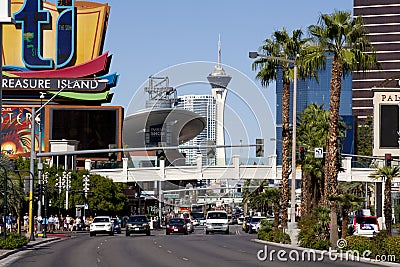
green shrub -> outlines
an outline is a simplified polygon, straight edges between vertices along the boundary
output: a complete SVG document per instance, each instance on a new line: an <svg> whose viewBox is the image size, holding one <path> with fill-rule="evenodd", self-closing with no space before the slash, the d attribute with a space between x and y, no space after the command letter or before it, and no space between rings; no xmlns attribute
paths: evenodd
<svg viewBox="0 0 400 267"><path fill-rule="evenodd" d="M0 239L0 248L3 249L14 249L22 247L28 244L29 240L25 237L18 234L10 233L12 234L7 234L6 239Z"/></svg>
<svg viewBox="0 0 400 267"><path fill-rule="evenodd" d="M382 230L373 237L371 241L372 244L371 249L372 253L371 257L375 257L378 255L383 255L387 254L385 250L385 243L388 237L388 234L386 230Z"/></svg>
<svg viewBox="0 0 400 267"><path fill-rule="evenodd" d="M268 241L274 242L277 243L290 244L291 242L290 236L286 233L285 233L281 230L277 229L279 230L274 230L268 233L267 235Z"/></svg>
<svg viewBox="0 0 400 267"><path fill-rule="evenodd" d="M345 248L342 249L347 250L355 250L359 252L359 255L363 255L364 251L368 250L371 251L372 249L372 241L369 237L353 235L351 236L346 237L347 245Z"/></svg>
<svg viewBox="0 0 400 267"><path fill-rule="evenodd" d="M325 227L320 223L316 216L310 215L309 216L302 218L299 224L300 231L298 236L299 244L302 247L321 250L325 250L329 249L330 245L329 239L326 235Z"/></svg>
<svg viewBox="0 0 400 267"><path fill-rule="evenodd" d="M386 238L386 239L384 243L384 250L386 252L379 255L393 256L391 255L395 256L395 258L396 262L400 262L400 236L393 236Z"/></svg>
<svg viewBox="0 0 400 267"><path fill-rule="evenodd" d="M261 223L261 225L258 231L258 239L263 240L269 241L267 236L268 234L268 233L272 232L274 228L273 227L273 223L269 221L265 220L262 220Z"/></svg>

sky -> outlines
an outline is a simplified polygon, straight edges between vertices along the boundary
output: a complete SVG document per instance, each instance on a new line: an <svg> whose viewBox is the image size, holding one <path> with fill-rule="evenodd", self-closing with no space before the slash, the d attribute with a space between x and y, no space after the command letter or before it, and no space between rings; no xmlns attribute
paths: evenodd
<svg viewBox="0 0 400 267"><path fill-rule="evenodd" d="M142 108L145 102L143 89L151 75L168 75L172 86L176 87L179 95L195 93L200 94L211 94L210 86L206 82L206 75L212 71L217 59L218 35L221 39L221 61L226 72L232 76L226 103L226 143L237 144L241 142L255 143L255 138L263 137L266 141L266 155L273 153L274 148L269 139L275 137L274 127L275 113L275 88L273 84L267 88L262 88L259 82L254 79L256 74L251 67L252 59L248 58L248 51L256 51L266 38L270 38L272 33L283 28L290 32L296 29L302 29L307 37L307 27L312 24L316 24L320 15L338 10L352 11L353 0L322 0L240 1L236 0L226 1L205 0L201 1L174 0L170 1L142 1L98 0L94 2L110 4L111 8L104 49L113 55L110 72L117 72L120 76L117 87L112 90L114 96L111 105L119 105L125 108L126 115ZM199 72L192 76L187 73L185 66L189 66L190 71Z"/></svg>

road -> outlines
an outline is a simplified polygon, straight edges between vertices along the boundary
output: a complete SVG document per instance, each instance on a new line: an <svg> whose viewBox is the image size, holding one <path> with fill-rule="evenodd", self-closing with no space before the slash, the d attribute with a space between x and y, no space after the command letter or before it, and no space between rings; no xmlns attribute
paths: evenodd
<svg viewBox="0 0 400 267"><path fill-rule="evenodd" d="M265 245L251 241L256 235L243 233L238 226L232 226L230 235L217 234L205 235L203 229L197 228L193 234L186 235L174 235L166 236L164 231L153 231L151 236L135 235L126 238L124 234L114 236L100 235L91 238L88 234L78 234L73 238L69 238L59 242L50 243L21 252L15 254L0 261L0 266L29 267L41 267L45 266L58 267L70 266L75 267L83 266L87 267L96 266L169 266L227 266L231 267L238 266L286 266L293 263L279 261L275 253L272 261L268 259L264 261L258 259L257 254L264 256ZM341 261L331 261L325 258L324 265L331 266L366 266L365 262L361 263ZM320 266L321 262L299 261L295 263L297 267ZM268 245L268 252L282 250L282 248ZM291 253L287 248L285 253ZM287 259L289 254L286 254Z"/></svg>

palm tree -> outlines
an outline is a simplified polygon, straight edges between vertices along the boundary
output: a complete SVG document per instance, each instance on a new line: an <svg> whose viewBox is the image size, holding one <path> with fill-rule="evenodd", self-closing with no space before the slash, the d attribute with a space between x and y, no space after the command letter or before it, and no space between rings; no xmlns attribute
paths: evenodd
<svg viewBox="0 0 400 267"><path fill-rule="evenodd" d="M324 204L328 207L328 199L337 195L338 189L337 174L338 176L338 129L340 98L342 79L343 74L349 71L370 69L378 65L372 44L367 38L365 29L361 17L352 18L351 12L343 11L336 11L331 14L322 14L318 25L313 25L309 26L309 30L316 44L308 48L308 53L304 57L304 62L305 66L320 66L325 67L326 61L328 55L333 57L332 62L330 89L330 103L329 136L326 144L325 173L325 193ZM329 201L330 207L331 229L330 240L332 245L335 245L338 239L337 222L337 204L333 201Z"/></svg>
<svg viewBox="0 0 400 267"><path fill-rule="evenodd" d="M304 146L309 150L319 147L324 147L329 131L329 111L323 109L323 105L318 105L314 103L305 108L305 109L300 115L300 122L297 129L298 139L297 137L298 142ZM306 153L306 157L304 161L301 162L302 168L302 187L301 210L302 215L311 213L313 209L322 204L322 200L324 196L324 159L313 158L314 156ZM339 136L344 138L345 123L341 121L339 123Z"/></svg>
<svg viewBox="0 0 400 267"><path fill-rule="evenodd" d="M317 147L323 147L328 133L328 124L329 112L323 109L323 105L318 105L313 103L306 108L300 115L300 122L297 129L297 139L300 144L304 145L307 149L311 150ZM302 216L306 214L310 214L314 208L321 204L320 202L323 194L323 159L317 159L306 153L306 159L301 163L302 167L302 183L301 212Z"/></svg>
<svg viewBox="0 0 400 267"><path fill-rule="evenodd" d="M342 223L341 227L342 229L342 234L341 238L346 238L348 233L349 217L349 212L351 211L352 207L363 201L364 199L358 196L352 194L348 192L343 193L331 198L330 200L335 201L337 201L341 207Z"/></svg>
<svg viewBox="0 0 400 267"><path fill-rule="evenodd" d="M391 187L393 179L393 178L398 177L400 176L400 167L398 166L393 167L389 166L383 166L369 176L378 179L383 178L385 183L384 194L384 210L385 224L388 235L391 235L392 217L392 208L391 201L392 203L391 194Z"/></svg>
<svg viewBox="0 0 400 267"><path fill-rule="evenodd" d="M270 82L277 80L281 71L283 84L282 95L282 182L281 199L282 227L287 227L287 211L289 199L289 168L290 164L289 159L289 148L290 136L289 121L290 89L290 84L294 77L294 71L291 63L277 59L267 58L258 58L253 62L252 67L253 70L259 70L255 78L261 81L262 86L268 86ZM280 31L275 31L272 35L272 39L266 39L259 50L268 56L289 60L297 60L297 55L301 54L304 49L307 45L309 39L303 39L301 30L294 30L291 37L284 28ZM301 68L299 72L301 77L302 73Z"/></svg>
<svg viewBox="0 0 400 267"><path fill-rule="evenodd" d="M279 226L279 220L280 202L280 196L281 196L279 188L267 188L265 191L265 193L268 199L272 202L274 214L274 229L277 230L278 230Z"/></svg>

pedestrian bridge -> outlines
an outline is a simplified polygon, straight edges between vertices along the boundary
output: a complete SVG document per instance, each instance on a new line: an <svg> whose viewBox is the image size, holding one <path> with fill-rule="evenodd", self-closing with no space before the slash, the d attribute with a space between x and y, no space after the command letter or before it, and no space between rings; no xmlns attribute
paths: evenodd
<svg viewBox="0 0 400 267"><path fill-rule="evenodd" d="M128 158L123 158L123 169L91 169L91 161L86 159L85 167L90 173L104 176L109 178L116 182L135 182L154 181L199 180L207 179L220 180L239 180L250 179L263 180L267 179L274 180L282 180L281 166L276 166L276 156L272 156L268 157L268 165L242 165L239 161L239 156L233 156L231 165L221 166L203 166L201 157L197 159L197 165L191 166L166 166L163 160L158 167L128 168ZM381 179L370 178L369 175L375 171L375 168L351 168L351 157L345 157L342 164L344 171L339 173L338 178L339 181L354 182L381 182ZM296 171L296 179L301 179L301 170L299 167ZM398 178L393 182L400 182Z"/></svg>

